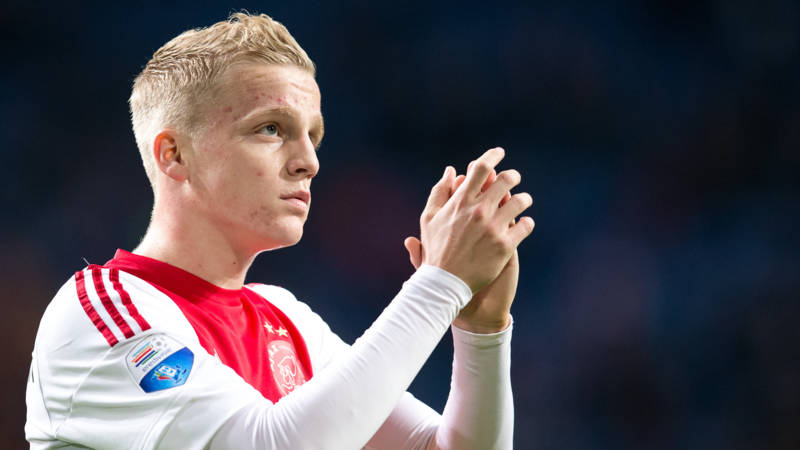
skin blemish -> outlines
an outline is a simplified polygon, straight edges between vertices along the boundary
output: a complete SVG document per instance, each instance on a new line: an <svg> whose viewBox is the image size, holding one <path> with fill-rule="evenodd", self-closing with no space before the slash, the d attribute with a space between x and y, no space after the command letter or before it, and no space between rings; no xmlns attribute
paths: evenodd
<svg viewBox="0 0 800 450"><path fill-rule="evenodd" d="M224 107L223 112L228 113L232 112L232 106L229 106L225 108Z"/></svg>
<svg viewBox="0 0 800 450"><path fill-rule="evenodd" d="M259 170L257 172L257 176L259 177L263 177L264 174L263 171Z"/></svg>

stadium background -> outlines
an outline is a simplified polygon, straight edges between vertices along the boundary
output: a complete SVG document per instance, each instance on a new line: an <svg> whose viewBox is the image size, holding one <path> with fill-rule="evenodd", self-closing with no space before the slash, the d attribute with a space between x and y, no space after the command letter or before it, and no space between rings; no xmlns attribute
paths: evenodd
<svg viewBox="0 0 800 450"><path fill-rule="evenodd" d="M447 163L463 171L468 161L490 146L501 145L509 152L503 165L523 172L523 188L535 195L536 231L521 248L522 276L514 309L513 382L516 405L516 449L800 449L800 397L798 207L800 157L799 8L795 1L695 1L507 3L461 2L81 2L42 3L12 0L0 5L0 130L2 193L0 272L3 401L0 413L0 448L23 448L25 378L39 316L62 282L86 260L103 264L118 247L132 249L146 228L151 198L129 126L126 101L133 78L155 49L186 28L209 25L239 8L268 13L288 26L318 66L327 131L306 236L298 247L261 255L248 278L283 285L311 304L344 339L352 341L370 324L411 271L401 240L415 231L428 190ZM412 385L412 392L438 409L444 405L449 384L450 340L448 336Z"/></svg>

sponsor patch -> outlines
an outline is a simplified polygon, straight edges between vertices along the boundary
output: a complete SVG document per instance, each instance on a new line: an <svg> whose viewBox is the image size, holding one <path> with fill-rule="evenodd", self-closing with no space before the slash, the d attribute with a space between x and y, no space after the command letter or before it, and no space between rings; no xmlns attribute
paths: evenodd
<svg viewBox="0 0 800 450"><path fill-rule="evenodd" d="M142 389L146 393L162 390L183 385L190 373L194 360L193 352L174 339L164 334L153 334L142 340L126 355L126 364L134 379Z"/></svg>

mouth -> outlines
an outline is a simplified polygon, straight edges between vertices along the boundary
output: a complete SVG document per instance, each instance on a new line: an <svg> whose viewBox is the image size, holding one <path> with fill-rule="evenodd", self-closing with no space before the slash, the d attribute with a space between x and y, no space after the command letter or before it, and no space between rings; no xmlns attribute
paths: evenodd
<svg viewBox="0 0 800 450"><path fill-rule="evenodd" d="M287 194L281 196L281 199L286 200L297 205L302 207L307 208L310 203L310 191L299 190L294 192Z"/></svg>

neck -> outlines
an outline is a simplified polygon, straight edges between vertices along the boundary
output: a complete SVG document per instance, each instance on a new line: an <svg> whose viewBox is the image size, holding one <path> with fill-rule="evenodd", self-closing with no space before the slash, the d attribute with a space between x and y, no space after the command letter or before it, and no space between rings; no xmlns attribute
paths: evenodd
<svg viewBox="0 0 800 450"><path fill-rule="evenodd" d="M185 208L180 214L165 213L163 208L155 208L149 228L142 241L133 251L133 253L159 260L189 272L217 286L228 289L238 289L243 286L246 274L256 255L251 252L241 251L235 247L229 238L212 224L188 214ZM174 211L179 209L165 208Z"/></svg>

